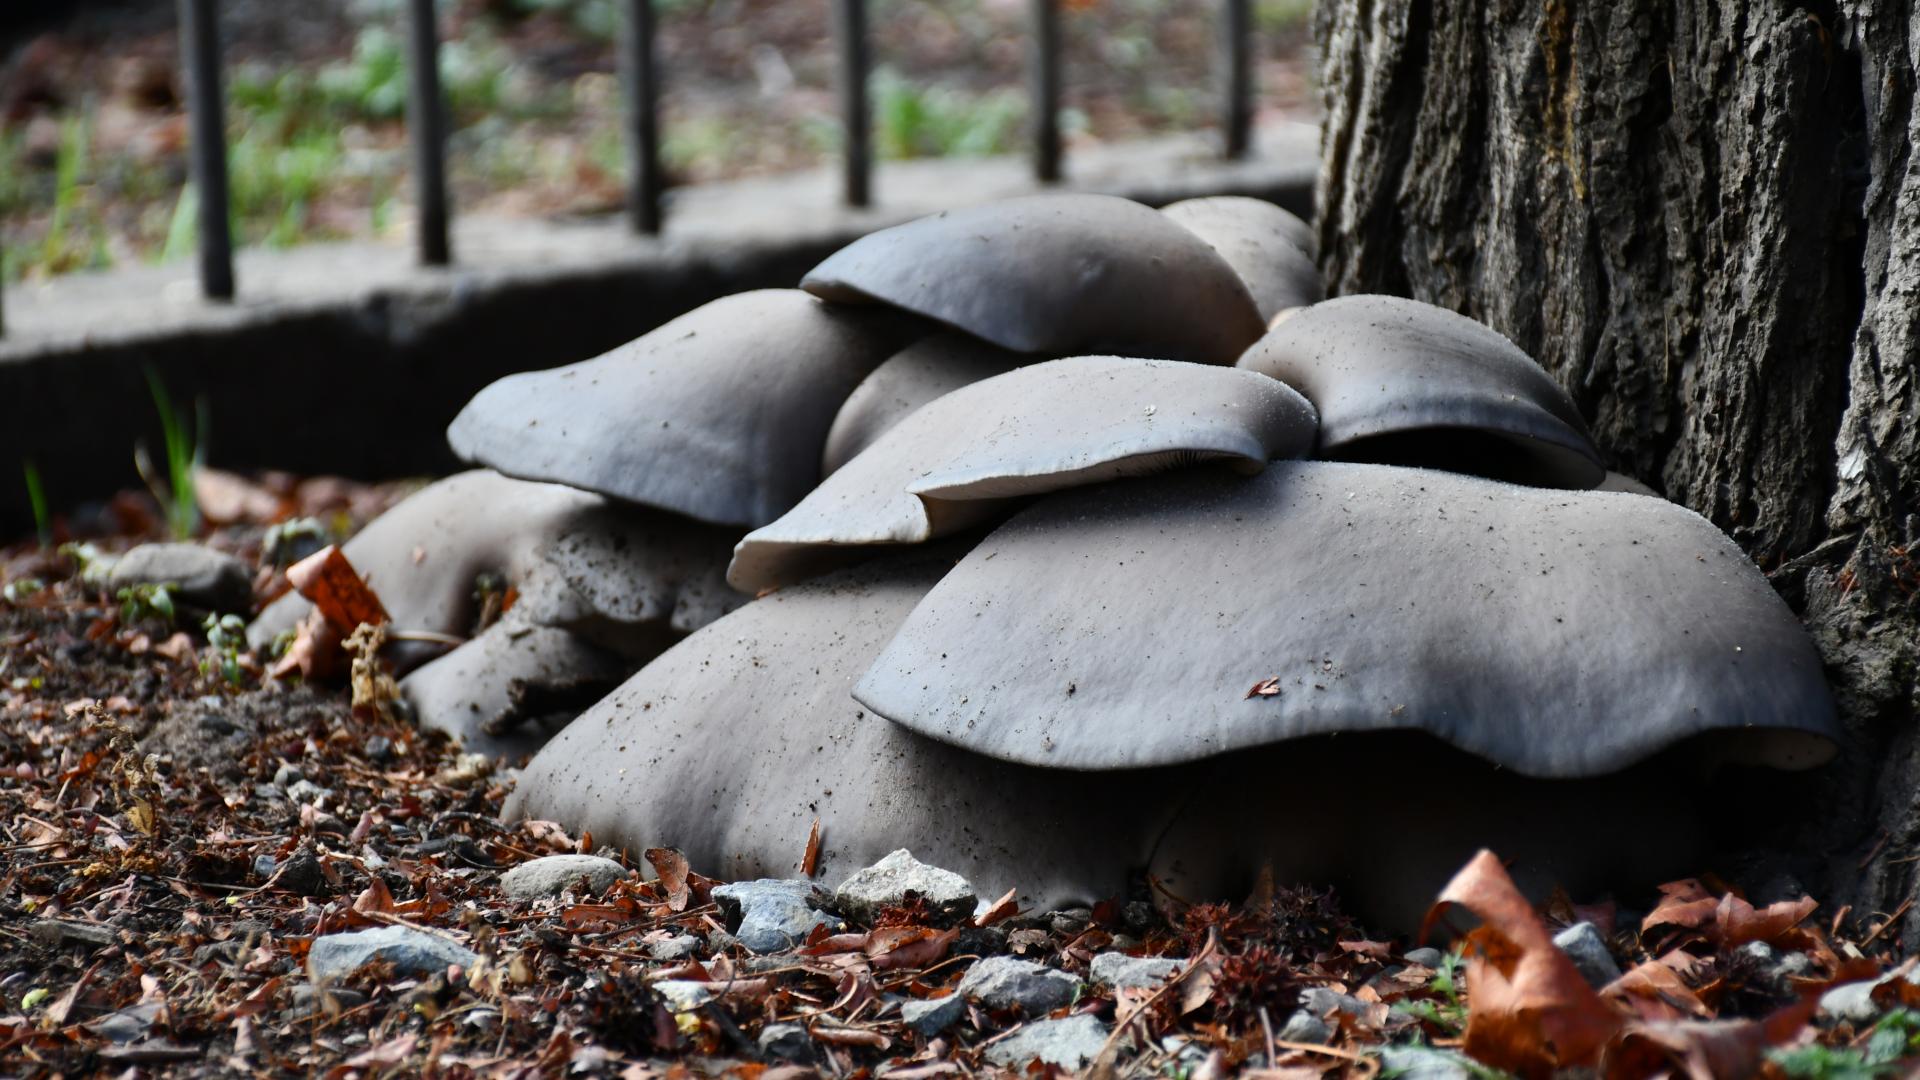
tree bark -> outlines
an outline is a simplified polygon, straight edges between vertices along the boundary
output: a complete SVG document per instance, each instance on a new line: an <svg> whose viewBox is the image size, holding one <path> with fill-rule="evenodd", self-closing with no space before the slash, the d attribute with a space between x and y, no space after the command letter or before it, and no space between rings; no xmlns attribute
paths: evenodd
<svg viewBox="0 0 1920 1080"><path fill-rule="evenodd" d="M1916 863L1896 860L1920 850L1920 743L1914 733L1920 612L1920 161L1913 160L1920 22L1912 0L1790 6L1747 0L1620 0L1587 6L1559 0L1322 0L1315 22L1327 114L1317 228L1330 292L1407 294L1492 324L1537 358L1574 396L1611 463L1715 521L1750 553L1804 618L1821 648L1853 739L1836 765L1796 785L1792 832L1771 836L1809 882L1866 910L1891 911L1914 892ZM1920 918L1907 921L1907 945L1920 945Z"/></svg>

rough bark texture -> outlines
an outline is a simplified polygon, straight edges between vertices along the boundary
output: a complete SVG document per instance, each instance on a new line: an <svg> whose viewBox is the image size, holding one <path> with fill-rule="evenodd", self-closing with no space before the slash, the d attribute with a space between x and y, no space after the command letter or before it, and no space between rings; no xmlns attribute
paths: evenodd
<svg viewBox="0 0 1920 1080"><path fill-rule="evenodd" d="M1327 111L1317 231L1331 293L1390 292L1444 305L1496 326L1537 358L1571 391L1612 463L1716 521L1765 568L1817 637L1855 739L1837 764L1786 793L1799 811L1773 839L1797 874L1869 910L1892 910L1913 893L1920 840L1920 740L1914 736L1920 568L1920 162L1909 158L1919 127L1920 22L1912 2L1793 6L1746 0L1624 0L1585 6L1566 0L1322 0L1316 20ZM1908 921L1909 945L1920 944L1920 921Z"/></svg>

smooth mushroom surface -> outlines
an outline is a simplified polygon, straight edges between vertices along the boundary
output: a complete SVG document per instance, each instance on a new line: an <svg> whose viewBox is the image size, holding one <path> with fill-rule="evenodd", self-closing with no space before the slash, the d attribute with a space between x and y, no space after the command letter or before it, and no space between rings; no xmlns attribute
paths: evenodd
<svg viewBox="0 0 1920 1080"><path fill-rule="evenodd" d="M943 330L923 338L883 362L844 400L828 432L822 463L822 476L831 475L894 425L928 402L962 387L1033 362L1035 358L1002 350L972 337Z"/></svg>
<svg viewBox="0 0 1920 1080"><path fill-rule="evenodd" d="M1193 900L1244 897L1263 864L1282 881L1334 881L1353 910L1389 930L1412 931L1432 894L1478 846L1495 843L1538 896L1556 883L1573 889L1678 874L1697 851L1687 784L1646 772L1576 783L1530 781L1419 736L1403 734L1297 742L1212 761L1155 769L1074 773L1001 762L917 735L870 713L850 698L847 690L918 600L952 566L952 551L921 549L829 575L756 601L683 640L558 734L526 766L502 816L551 820L620 849L675 846L702 872L726 878L793 877L815 820L823 832L822 878L833 880L905 846L922 860L963 874L987 897L1017 887L1023 907L1047 910L1127 895L1137 871L1149 871L1168 890ZM1459 800L1457 783L1476 791L1476 799Z"/></svg>
<svg viewBox="0 0 1920 1080"><path fill-rule="evenodd" d="M738 532L558 485L516 480L476 469L436 482L398 504L345 543L341 550L382 601L396 629L464 637L474 631L484 603L476 587L485 574L518 595L510 610L521 624L561 627L630 657L646 659L670 640L720 616L741 602L723 580L725 561ZM258 648L303 619L312 605L294 593L271 603L249 629L249 640ZM401 641L392 653L402 669L442 650L409 648Z"/></svg>
<svg viewBox="0 0 1920 1080"><path fill-rule="evenodd" d="M1357 295L1328 300L1291 313L1240 358L1237 365L1287 382L1314 403L1320 414L1319 456L1446 469L1550 487L1593 488L1607 472L1571 399L1543 369L1504 336L1482 324L1442 308L1393 296Z"/></svg>
<svg viewBox="0 0 1920 1080"><path fill-rule="evenodd" d="M917 313L1016 352L1055 355L1108 353L1228 365L1261 335L1264 325L1254 301L1230 265L1201 238L1149 207L1113 196L1048 193L944 212L864 236L826 259L805 277L801 287L820 297L842 303L879 302Z"/></svg>
<svg viewBox="0 0 1920 1080"><path fill-rule="evenodd" d="M843 547L919 543L979 524L1007 511L1004 500L1207 461L1218 461L1242 472L1257 472L1270 460L1304 454L1314 442L1314 411L1300 395L1277 381L1249 372L1170 361L1114 357L1075 357L1035 364L961 388L914 411L775 522L749 534L737 546L727 580L748 593L793 582L819 572Z"/></svg>
<svg viewBox="0 0 1920 1080"><path fill-rule="evenodd" d="M441 729L456 739L466 752L516 760L532 753L570 720L620 684L634 669L634 663L565 630L531 624L511 613L461 647L412 671L399 685L422 727Z"/></svg>
<svg viewBox="0 0 1920 1080"><path fill-rule="evenodd" d="M1324 282L1312 257L1314 242L1311 227L1295 215L1266 200L1237 196L1214 196L1180 201L1162 208L1161 212L1207 242L1226 260L1247 287L1256 304L1263 322L1269 322L1282 311L1318 302L1325 298Z"/></svg>
<svg viewBox="0 0 1920 1080"><path fill-rule="evenodd" d="M846 396L886 358L925 328L879 310L826 305L797 290L765 290L725 296L602 356L555 369L510 375L481 390L457 416L447 434L459 457L523 479L550 481L722 525L757 526L778 517L818 481L826 433Z"/></svg>
<svg viewBox="0 0 1920 1080"><path fill-rule="evenodd" d="M1256 478L1183 473L1055 494L1022 511L980 543L919 605L854 691L861 702L916 731L1004 760L1069 769L1112 769L1195 760L1308 735L1415 729L1530 777L1584 777L1619 769L1704 732L1782 768L1809 767L1829 757L1838 727L1818 656L1798 621L1740 549L1702 517L1671 503L1636 495L1529 488L1430 470L1335 462L1277 462Z"/></svg>

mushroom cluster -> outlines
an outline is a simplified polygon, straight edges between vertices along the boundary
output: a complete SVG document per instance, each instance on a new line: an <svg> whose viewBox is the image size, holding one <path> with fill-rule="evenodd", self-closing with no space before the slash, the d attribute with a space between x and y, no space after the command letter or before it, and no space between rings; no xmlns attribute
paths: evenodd
<svg viewBox="0 0 1920 1080"><path fill-rule="evenodd" d="M492 752L522 752L545 736L529 703L575 700L551 688L623 682L547 741L526 766L507 812L556 820L620 847L676 845L699 865L738 877L789 871L816 820L833 862L860 867L897 847L1046 905L1116 896L1143 870L1166 892L1196 899L1241 890L1258 870L1344 881L1363 909L1396 924L1475 846L1496 842L1534 880L1658 874L1690 851L1682 784L1663 777L1705 759L1804 769L1830 756L1837 728L1817 655L1795 618L1745 556L1708 521L1606 471L1571 400L1545 371L1491 328L1429 305L1374 295L1323 300L1304 224L1266 202L1216 197L1155 209L1102 195L1048 195L949 212L869 235L828 258L794 290L721 299L596 360L504 379L477 395L449 430L455 451L484 470L446 480L393 511L348 546L398 623L461 633L477 569L509 578L519 601L473 641L412 671L401 684L426 721ZM291 599L262 619L265 635L300 616Z"/></svg>

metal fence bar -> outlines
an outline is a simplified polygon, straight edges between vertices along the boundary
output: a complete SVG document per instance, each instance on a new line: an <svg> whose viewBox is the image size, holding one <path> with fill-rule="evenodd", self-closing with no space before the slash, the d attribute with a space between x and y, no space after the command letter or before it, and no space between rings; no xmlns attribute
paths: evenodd
<svg viewBox="0 0 1920 1080"><path fill-rule="evenodd" d="M851 207L862 208L871 204L872 142L867 86L870 67L870 44L867 29L867 6L865 0L834 0L834 28L839 53L838 92L841 107L844 144L844 202Z"/></svg>
<svg viewBox="0 0 1920 1080"><path fill-rule="evenodd" d="M1223 0L1218 43L1222 76L1223 117L1223 147L1226 158L1238 160L1245 157L1250 149L1255 91L1252 57L1253 34L1251 0Z"/></svg>
<svg viewBox="0 0 1920 1080"><path fill-rule="evenodd" d="M655 41L655 20L652 0L628 0L621 41L620 55L628 106L628 211L633 232L644 235L657 235L662 229L662 200L664 185L659 153L659 75Z"/></svg>
<svg viewBox="0 0 1920 1080"><path fill-rule="evenodd" d="M1058 0L1032 0L1031 9L1032 24L1030 69L1031 125L1033 166L1036 178L1041 183L1056 183L1061 177L1061 137L1059 123L1061 88L1059 10Z"/></svg>
<svg viewBox="0 0 1920 1080"><path fill-rule="evenodd" d="M235 294L230 223L230 203L221 83L221 52L215 0L179 0L178 15L183 67L186 72L190 121L191 173L197 200L200 276L203 295L210 300L231 300Z"/></svg>
<svg viewBox="0 0 1920 1080"><path fill-rule="evenodd" d="M4 337L6 330L5 326L4 303L5 275L5 254L3 237L0 237L0 337Z"/></svg>
<svg viewBox="0 0 1920 1080"><path fill-rule="evenodd" d="M408 0L408 54L409 72L408 121L414 161L419 255L423 265L446 266L451 260L445 162L446 138L446 107L441 87L438 63L439 43L434 0Z"/></svg>

